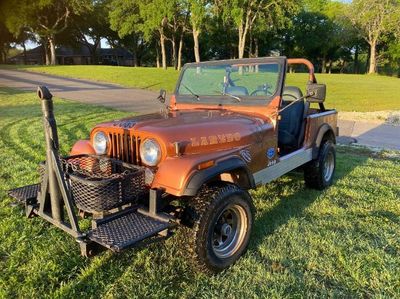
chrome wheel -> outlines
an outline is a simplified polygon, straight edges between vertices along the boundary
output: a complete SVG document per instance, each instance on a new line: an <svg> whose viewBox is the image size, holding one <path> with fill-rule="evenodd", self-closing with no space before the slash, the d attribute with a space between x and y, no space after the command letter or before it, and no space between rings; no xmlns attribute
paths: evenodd
<svg viewBox="0 0 400 299"><path fill-rule="evenodd" d="M329 151L324 162L324 167L323 172L324 180L328 182L331 178L333 174L335 166L335 162L334 153L331 151Z"/></svg>
<svg viewBox="0 0 400 299"><path fill-rule="evenodd" d="M234 254L242 244L247 231L248 220L246 212L244 208L236 204L227 207L221 212L217 219L216 223L214 225L213 230L212 247L213 251L218 258L228 258Z"/></svg>

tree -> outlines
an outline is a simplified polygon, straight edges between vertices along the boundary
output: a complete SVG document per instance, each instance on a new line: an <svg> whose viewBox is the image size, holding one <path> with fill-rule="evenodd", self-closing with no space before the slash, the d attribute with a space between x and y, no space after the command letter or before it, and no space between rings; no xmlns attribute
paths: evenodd
<svg viewBox="0 0 400 299"><path fill-rule="evenodd" d="M78 15L84 10L89 8L90 0L20 0L17 5L12 1L8 1L2 4L6 17L6 25L12 33L17 34L22 30L25 29L39 36L46 49L48 44L50 51L50 64L56 64L56 55L55 51L56 41L56 35L59 34L65 30L72 15Z"/></svg>
<svg viewBox="0 0 400 299"><path fill-rule="evenodd" d="M196 63L201 61L200 56L199 37L204 26L205 21L207 16L207 0L189 0L190 20L192 28L192 32L194 44L194 49L193 47L195 59Z"/></svg>
<svg viewBox="0 0 400 299"><path fill-rule="evenodd" d="M171 0L147 0L137 1L113 0L111 4L111 10L109 16L112 29L118 32L120 37L124 37L130 34L137 33L142 33L145 41L150 42L155 36L159 39L159 43L161 48L162 66L165 70L167 67L167 63L165 42L167 39L166 31L169 20L173 19L175 6L174 8L175 1Z"/></svg>
<svg viewBox="0 0 400 299"><path fill-rule="evenodd" d="M99 0L97 1L93 1L90 5L90 9L87 10L76 16L72 18L71 31L70 35L72 35L78 43L87 47L90 53L92 63L98 63L97 50L100 47L101 39L105 37L109 34L110 30L110 25L108 21L108 0Z"/></svg>
<svg viewBox="0 0 400 299"><path fill-rule="evenodd" d="M108 15L111 29L118 33L119 40L111 35L109 35L108 42L112 45L116 46L118 44L129 44L133 50L135 59L134 64L137 65L137 43L138 39L137 36L141 33L140 29L140 25L143 21L140 16L139 6L139 2L135 1L113 0L109 6L109 13Z"/></svg>
<svg viewBox="0 0 400 299"><path fill-rule="evenodd" d="M243 58L244 56L247 35L252 28L258 17L270 26L279 27L284 25L289 19L287 16L293 13L297 7L294 0L222 0L222 2L217 2L219 7L223 9L224 19L231 18L238 31L238 54L239 58Z"/></svg>
<svg viewBox="0 0 400 299"><path fill-rule="evenodd" d="M316 62L320 65L320 71L324 73L327 71L326 66L328 61L332 61L335 57L337 51L340 47L339 42L337 37L339 30L338 26L324 14L317 12L309 12L303 11L297 15L293 22L293 36L297 54L299 56L307 57Z"/></svg>
<svg viewBox="0 0 400 299"><path fill-rule="evenodd" d="M10 44L15 41L15 39L12 33L11 33L3 22L4 18L2 11L0 11L0 63L6 63L7 57L8 52L10 48Z"/></svg>
<svg viewBox="0 0 400 299"><path fill-rule="evenodd" d="M369 69L368 73L377 73L377 47L384 37L387 34L398 28L400 21L400 0L354 0L351 5L351 8L348 15L351 21L359 30L361 36L366 40L370 47L369 61Z"/></svg>

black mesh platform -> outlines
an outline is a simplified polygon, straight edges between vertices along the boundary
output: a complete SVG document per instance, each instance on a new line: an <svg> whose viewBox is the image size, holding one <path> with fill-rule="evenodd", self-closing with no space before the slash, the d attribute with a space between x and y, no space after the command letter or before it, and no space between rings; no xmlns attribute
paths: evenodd
<svg viewBox="0 0 400 299"><path fill-rule="evenodd" d="M37 194L40 189L40 184L32 184L34 185L29 185L10 190L8 192L9 196L15 199L19 202L23 204L24 204L28 201L37 198Z"/></svg>
<svg viewBox="0 0 400 299"><path fill-rule="evenodd" d="M135 211L100 225L97 228L90 231L88 235L89 239L105 247L117 252L132 246L145 239L153 236L170 227L170 223L163 222L141 214Z"/></svg>

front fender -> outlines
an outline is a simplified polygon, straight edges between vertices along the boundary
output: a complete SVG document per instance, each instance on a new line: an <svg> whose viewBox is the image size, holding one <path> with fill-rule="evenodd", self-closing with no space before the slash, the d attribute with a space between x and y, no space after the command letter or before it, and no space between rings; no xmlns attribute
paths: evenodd
<svg viewBox="0 0 400 299"><path fill-rule="evenodd" d="M238 156L231 152L217 158L216 159L215 153L207 155L192 155L177 157L170 157L163 161L159 166L152 185L152 188L162 188L168 193L177 196L194 196L203 184L222 173L239 169L244 172L245 172L249 180L251 187L255 186L253 177L245 162ZM215 161L214 165L208 168L202 170L198 170L198 165L204 162L210 161L211 160Z"/></svg>
<svg viewBox="0 0 400 299"><path fill-rule="evenodd" d="M254 178L251 174L246 164L242 159L237 156L232 157L219 161L216 165L210 168L200 171L195 171L192 175L188 180L184 190L183 195L190 196L196 195L201 186L222 173L226 173L235 170L239 170L244 171L249 182L249 188L255 188Z"/></svg>
<svg viewBox="0 0 400 299"><path fill-rule="evenodd" d="M75 155L88 154L95 155L96 153L89 140L78 140L73 146L70 152L70 155Z"/></svg>

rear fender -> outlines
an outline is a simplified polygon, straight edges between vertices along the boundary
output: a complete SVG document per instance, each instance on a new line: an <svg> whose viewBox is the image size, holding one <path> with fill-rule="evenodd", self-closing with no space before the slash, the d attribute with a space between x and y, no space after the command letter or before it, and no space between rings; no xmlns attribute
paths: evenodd
<svg viewBox="0 0 400 299"><path fill-rule="evenodd" d="M335 134L333 129L329 124L325 123L319 128L319 129L315 140L313 154L313 159L317 158L318 157L319 149L323 140L327 138L328 138L331 140L336 144L336 139Z"/></svg>

